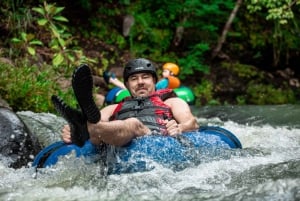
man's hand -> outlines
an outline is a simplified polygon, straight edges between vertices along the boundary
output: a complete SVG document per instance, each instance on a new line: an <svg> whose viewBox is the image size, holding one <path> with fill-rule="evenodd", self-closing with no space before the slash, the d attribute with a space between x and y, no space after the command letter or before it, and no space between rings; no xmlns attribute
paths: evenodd
<svg viewBox="0 0 300 201"><path fill-rule="evenodd" d="M71 133L70 126L68 125L64 125L64 127L62 129L61 137L64 142L67 143L72 143L71 138Z"/></svg>
<svg viewBox="0 0 300 201"><path fill-rule="evenodd" d="M182 133L181 125L176 122L176 121L172 119L173 120L164 120L165 126L166 124L167 132L170 136L175 136Z"/></svg>
<svg viewBox="0 0 300 201"><path fill-rule="evenodd" d="M137 137L143 136L149 134L151 134L151 130L140 121L136 118L129 118L123 121L127 122L126 123L128 131L132 133Z"/></svg>

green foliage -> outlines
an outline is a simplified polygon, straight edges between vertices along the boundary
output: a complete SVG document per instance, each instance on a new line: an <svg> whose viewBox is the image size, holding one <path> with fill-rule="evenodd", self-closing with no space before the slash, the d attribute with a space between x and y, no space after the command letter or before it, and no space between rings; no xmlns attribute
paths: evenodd
<svg viewBox="0 0 300 201"><path fill-rule="evenodd" d="M59 65L64 65L68 67L72 65L78 65L81 63L86 63L95 62L95 60L88 58L84 55L82 50L74 48L73 49L69 48L74 41L71 34L68 30L67 26L65 24L69 20L60 14L64 9L64 7L59 7L54 4L48 4L45 0L44 4L37 7L32 8L32 10L38 13L41 17L37 19L37 24L40 26L45 28L45 30L50 32L51 39L48 44L53 51L54 52L52 61L52 65L56 67L61 66Z"/></svg>
<svg viewBox="0 0 300 201"><path fill-rule="evenodd" d="M54 66L58 66L62 64L64 61L66 56L68 60L74 61L74 57L72 55L66 54L68 55L64 54L68 51L65 51L66 47L71 43L70 36L72 35L68 33L66 27L63 23L68 21L66 18L60 15L61 11L65 8L61 7L57 7L53 4L47 4L47 2L44 2L44 4L37 7L32 8L32 10L38 13L41 17L37 19L37 24L40 26L45 27L45 29L51 33L51 40L49 43L51 49L55 52L53 56L52 63Z"/></svg>
<svg viewBox="0 0 300 201"><path fill-rule="evenodd" d="M74 99L71 90L63 92L60 87L55 80L57 76L54 70L48 66L40 68L36 66L29 66L25 63L22 63L21 66L13 66L6 64L0 63L0 93L1 97L8 101L9 105L16 111L24 110L28 110L36 112L55 112L53 106L51 102L51 96L54 94L59 94L70 103L74 106L74 100L73 102L70 100Z"/></svg>
<svg viewBox="0 0 300 201"><path fill-rule="evenodd" d="M239 83L237 84L244 88L241 95L237 95L235 98L238 104L255 104L259 105L270 104L279 104L296 103L295 93L286 85L288 84L283 84L280 88L275 86L275 83L272 83L272 79L265 79L267 78L266 74L262 72L257 70L254 66L236 63L234 64L226 63L222 63L222 67L226 68L227 70L231 70L232 74L233 75L238 77L234 80Z"/></svg>
<svg viewBox="0 0 300 201"><path fill-rule="evenodd" d="M223 67L231 71L231 72L236 74L236 75L244 80L248 80L255 79L262 80L264 76L263 75L263 74L257 71L257 68L251 65L244 64L238 63L234 63L222 62L221 65Z"/></svg>
<svg viewBox="0 0 300 201"><path fill-rule="evenodd" d="M269 45L273 45L273 66L276 67L282 63L284 63L279 60L289 59L290 50L294 49L294 43L299 48L299 35L298 20L294 20L296 19L298 14L297 9L299 10L300 0L283 0L279 1L269 0L246 0L246 6L250 13L255 17L255 15L262 15L266 20L270 21L271 28L267 31L265 26L260 27L260 30L255 30L257 31L250 35L252 36L251 40L253 44L265 47ZM257 29L258 26L253 26ZM257 40L258 37L261 40Z"/></svg>
<svg viewBox="0 0 300 201"><path fill-rule="evenodd" d="M210 48L210 44L214 43L218 37L218 29L225 22L219 19L225 19L228 15L228 11L233 8L235 2L217 0L207 3L193 0L183 1L156 1L143 1L139 4L135 4L127 9L129 13L134 13L135 21L130 37L130 49L133 55L138 56L146 55L156 61L163 61L164 56L171 47L174 39L175 32L178 27L182 27L185 33L184 38L185 45L188 47L175 56L173 60L178 60L182 70L179 77L183 79L190 76L196 71L205 72L205 73L209 72L209 68L205 63L204 55Z"/></svg>
<svg viewBox="0 0 300 201"><path fill-rule="evenodd" d="M192 50L191 50L187 56L179 59L179 64L181 67L180 78L184 79L186 76L191 75L196 71L208 73L209 71L209 67L206 65L205 65L203 60L204 56L203 56L205 52L209 50L208 44L198 43L200 44L195 45Z"/></svg>
<svg viewBox="0 0 300 201"><path fill-rule="evenodd" d="M165 52L170 45L172 38L172 32L169 30L156 27L152 24L152 15L149 11L140 14L140 13L135 16L135 23L130 34L130 49L133 55L143 55L148 54L150 58L156 59Z"/></svg>
<svg viewBox="0 0 300 201"><path fill-rule="evenodd" d="M298 5L300 4L300 0L282 0L278 1L270 0L246 0L247 6L247 8L251 13L260 12L264 9L268 10L267 11L266 19L269 20L273 20L279 22L280 24L284 24L288 23L289 20L294 18L294 14L292 10L293 5Z"/></svg>
<svg viewBox="0 0 300 201"><path fill-rule="evenodd" d="M243 95L239 95L241 96L237 96L236 99L238 105L243 105L247 104L247 101L245 96Z"/></svg>
<svg viewBox="0 0 300 201"><path fill-rule="evenodd" d="M22 32L26 32L32 25L33 19L32 15L31 10L28 5L24 5L24 2L21 0L17 1L3 0L1 1L0 2L0 17L1 15L0 22L1 24L5 25L6 30L9 31L8 36L14 35L18 35Z"/></svg>
<svg viewBox="0 0 300 201"><path fill-rule="evenodd" d="M35 35L33 34L28 34L22 31L19 38L12 38L12 42L18 45L24 50L32 56L35 56L36 54L35 46L40 45L38 46L42 46L44 44L39 40L35 39Z"/></svg>
<svg viewBox="0 0 300 201"><path fill-rule="evenodd" d="M213 105L220 105L220 103L218 100L214 99L213 95L214 87L212 82L208 80L204 79L205 80L202 80L200 84L196 86L192 89L196 97L196 105L200 106L204 104Z"/></svg>
<svg viewBox="0 0 300 201"><path fill-rule="evenodd" d="M74 66L84 63L90 64L94 71L100 74L114 64L124 63L126 58L120 58L120 54L129 49L131 57L146 57L160 64L166 62L177 62L181 68L180 78L184 81L198 74L209 73L210 69L208 65L210 51L214 47L235 4L236 0L222 1L224 0L202 1L189 0L183 1L152 0L138 1L123 0L117 1L102 1L80 0L75 2L76 13L80 13L82 9L89 12L89 19L83 20L90 24L75 24L83 19L76 16L72 23L63 15L70 16L75 12L57 5L52 1L48 3L41 0L37 1L16 1L2 0L0 4L0 22L2 35L0 35L1 57L10 59L18 67L1 67L0 93L12 104L14 108L46 111L53 109L49 101L50 94L57 94L63 97L65 101L74 105L74 100L69 93L60 90L56 80L58 75L69 75ZM247 58L243 62L265 64L266 58L265 53L272 47L274 52L267 55L273 55L274 66L286 65L291 57L298 54L300 45L299 34L299 15L298 8L300 0L284 0L280 1L268 0L248 0L243 2L238 14L231 27L223 47L223 53L231 59ZM252 66L238 64L225 64L229 76L228 83L235 84L243 80L243 94L237 94L235 98L238 104L282 103L286 101L294 101L292 91L277 88ZM208 80L203 80L196 86L191 86L196 94L197 98L197 104L221 104L218 98L214 98L215 90L212 82ZM94 48L97 53L101 51L99 61L86 57L82 48L77 46L79 42L75 35L86 37L84 41L89 41L89 36L104 46ZM128 38L123 36L121 29L122 24L121 17L129 14L133 15L135 19ZM174 44L174 38L178 27L183 28L180 44ZM97 69L93 66L97 61L101 67ZM34 98L35 93L40 94ZM16 80L16 74L20 79Z"/></svg>
<svg viewBox="0 0 300 201"><path fill-rule="evenodd" d="M276 88L272 85L270 84L264 85L266 84L251 83L248 85L247 94L247 103L250 104L264 105L265 104L281 104L292 103L296 103L296 99L292 90L290 89L286 89Z"/></svg>

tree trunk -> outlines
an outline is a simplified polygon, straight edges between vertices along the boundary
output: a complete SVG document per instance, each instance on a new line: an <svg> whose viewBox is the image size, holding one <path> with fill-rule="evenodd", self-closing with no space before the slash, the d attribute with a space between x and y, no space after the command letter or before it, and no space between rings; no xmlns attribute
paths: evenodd
<svg viewBox="0 0 300 201"><path fill-rule="evenodd" d="M213 50L212 55L212 59L213 59L219 54L226 39L227 34L236 15L239 8L242 3L242 0L237 0L235 6L230 15L223 29L222 35L221 36L215 49Z"/></svg>

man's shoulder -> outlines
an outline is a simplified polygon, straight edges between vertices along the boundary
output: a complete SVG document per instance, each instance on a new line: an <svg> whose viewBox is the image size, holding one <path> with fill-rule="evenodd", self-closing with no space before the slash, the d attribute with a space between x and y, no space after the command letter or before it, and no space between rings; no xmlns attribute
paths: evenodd
<svg viewBox="0 0 300 201"><path fill-rule="evenodd" d="M118 104L114 104L106 106L101 109L101 120L104 121L109 121L109 119L112 115L116 108Z"/></svg>
<svg viewBox="0 0 300 201"><path fill-rule="evenodd" d="M119 104L111 104L106 106L101 110L111 110L115 109L118 105Z"/></svg>
<svg viewBox="0 0 300 201"><path fill-rule="evenodd" d="M109 115L111 115L118 105L119 104L110 104L112 105L105 106L105 107L101 109L101 113L105 113Z"/></svg>
<svg viewBox="0 0 300 201"><path fill-rule="evenodd" d="M166 104L171 105L175 105L173 104L178 105L187 104L184 100L178 97L171 97L167 99L163 102Z"/></svg>

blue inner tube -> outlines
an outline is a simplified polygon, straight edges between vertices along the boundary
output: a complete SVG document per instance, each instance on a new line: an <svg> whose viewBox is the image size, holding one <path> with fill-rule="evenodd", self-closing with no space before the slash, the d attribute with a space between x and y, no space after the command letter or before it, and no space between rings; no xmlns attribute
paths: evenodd
<svg viewBox="0 0 300 201"><path fill-rule="evenodd" d="M111 104L115 103L115 97L117 93L122 89L118 87L115 87L113 88L107 93L105 97L105 101L107 104Z"/></svg>
<svg viewBox="0 0 300 201"><path fill-rule="evenodd" d="M146 171L154 167L150 165L153 162L161 164L167 167L181 169L188 166L190 162L199 159L205 155L212 157L217 154L216 150L241 149L242 145L236 136L226 129L218 127L206 126L207 127L202 127L197 131L184 133L176 137L156 135L149 135L137 138L133 140L125 146L121 147L109 146L107 144L105 151L100 151L99 147L95 146L88 140L83 147L79 147L73 144L66 144L62 142L56 142L43 149L34 159L33 166L38 168L42 168L54 165L56 164L60 157L68 154L72 151L76 152L76 157L84 156L85 157L91 157L105 153L107 155L101 159L106 160L106 164L108 165L109 174L116 174L133 172Z"/></svg>
<svg viewBox="0 0 300 201"><path fill-rule="evenodd" d="M97 147L90 143L89 139L88 141L85 142L84 146L80 147L74 144L67 144L62 141L59 141L52 144L41 150L35 158L33 162L32 166L39 168L43 168L54 165L58 162L59 158L59 157L64 156L71 153L72 151L75 152L76 157L84 156L85 157L91 157L96 154L98 154L98 150Z"/></svg>

